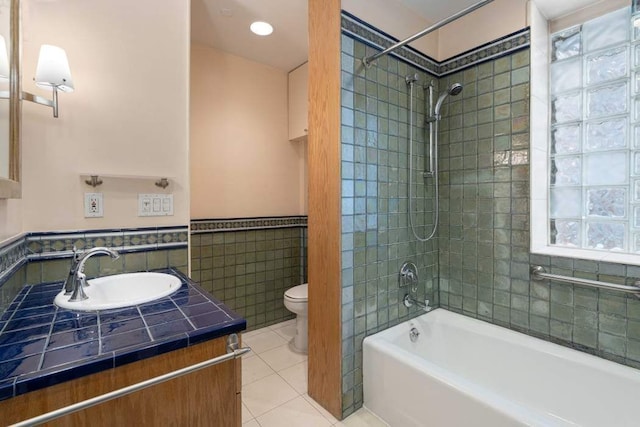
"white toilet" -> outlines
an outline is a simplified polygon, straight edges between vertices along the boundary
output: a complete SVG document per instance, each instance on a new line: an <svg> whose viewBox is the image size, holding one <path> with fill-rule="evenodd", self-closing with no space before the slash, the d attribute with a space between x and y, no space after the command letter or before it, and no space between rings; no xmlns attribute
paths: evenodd
<svg viewBox="0 0 640 427"><path fill-rule="evenodd" d="M284 304L287 309L297 315L296 320L296 333L290 344L294 351L307 354L308 348L308 283L289 288L284 295Z"/></svg>

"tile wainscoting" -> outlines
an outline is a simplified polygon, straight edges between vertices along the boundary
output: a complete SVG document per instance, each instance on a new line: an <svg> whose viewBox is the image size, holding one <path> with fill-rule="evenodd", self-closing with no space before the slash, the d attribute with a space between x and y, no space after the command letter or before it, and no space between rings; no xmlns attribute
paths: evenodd
<svg viewBox="0 0 640 427"><path fill-rule="evenodd" d="M97 256L87 261L86 272L89 277L126 272L145 271L164 268L175 268L185 274L188 274L188 227L184 226L76 231L60 232L26 233L5 241L0 246L0 312L4 311L9 304L25 285L35 285L64 280L68 274L74 245L80 251L99 246L106 246L118 250L122 255L116 260L102 256Z"/></svg>
<svg viewBox="0 0 640 427"><path fill-rule="evenodd" d="M307 220L305 216L284 217L195 220L191 222L191 277L205 289L217 297L247 320L247 327L250 331L295 317L284 306L283 300L286 289L307 282L306 268Z"/></svg>

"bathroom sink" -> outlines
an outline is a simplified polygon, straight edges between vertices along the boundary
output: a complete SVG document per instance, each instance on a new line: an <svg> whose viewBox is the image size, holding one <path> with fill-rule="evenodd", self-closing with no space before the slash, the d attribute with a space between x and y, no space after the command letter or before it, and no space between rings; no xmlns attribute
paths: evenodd
<svg viewBox="0 0 640 427"><path fill-rule="evenodd" d="M179 278L169 274L149 272L141 272L139 273L129 273L106 276L88 280L88 286L84 288L88 299L74 302L69 302L70 295L64 295L64 289L55 297L54 303L61 308L84 311L93 311L127 307L152 301L169 295L178 290L182 284Z"/></svg>

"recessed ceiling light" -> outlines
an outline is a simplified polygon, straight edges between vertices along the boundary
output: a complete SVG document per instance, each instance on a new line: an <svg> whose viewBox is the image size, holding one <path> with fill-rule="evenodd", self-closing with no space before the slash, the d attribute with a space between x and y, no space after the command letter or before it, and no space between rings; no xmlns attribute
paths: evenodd
<svg viewBox="0 0 640 427"><path fill-rule="evenodd" d="M269 23L261 21L255 21L257 22L253 22L250 26L251 31L256 34L261 36L265 36L269 35L273 32L273 28Z"/></svg>

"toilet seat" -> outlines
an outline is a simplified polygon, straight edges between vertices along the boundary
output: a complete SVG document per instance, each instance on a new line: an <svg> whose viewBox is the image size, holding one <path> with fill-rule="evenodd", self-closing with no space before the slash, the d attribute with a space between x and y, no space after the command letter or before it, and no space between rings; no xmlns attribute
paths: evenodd
<svg viewBox="0 0 640 427"><path fill-rule="evenodd" d="M308 284L306 283L291 288L286 291L284 295L285 299L296 302L303 302L308 301Z"/></svg>

